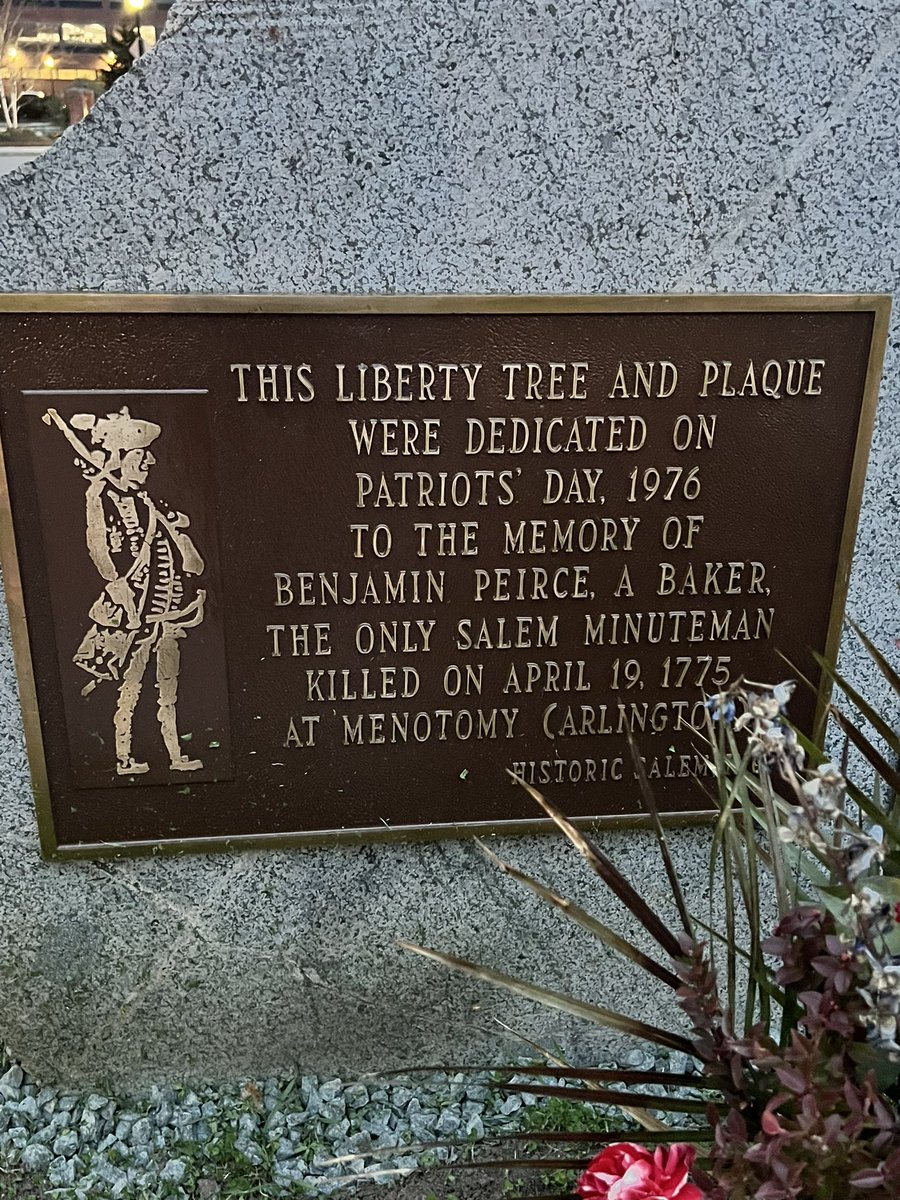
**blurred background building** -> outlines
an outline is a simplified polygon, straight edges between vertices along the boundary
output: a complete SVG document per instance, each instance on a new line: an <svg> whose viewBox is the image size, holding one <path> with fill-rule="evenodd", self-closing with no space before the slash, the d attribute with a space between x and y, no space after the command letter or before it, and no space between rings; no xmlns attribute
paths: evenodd
<svg viewBox="0 0 900 1200"><path fill-rule="evenodd" d="M111 82L109 75L123 73L115 69L128 59L133 60L154 46L165 22L171 0L0 0L0 27L6 9L5 38L0 35L0 79L18 78L18 94L29 93L65 100L67 90L80 87L99 92Z"/></svg>

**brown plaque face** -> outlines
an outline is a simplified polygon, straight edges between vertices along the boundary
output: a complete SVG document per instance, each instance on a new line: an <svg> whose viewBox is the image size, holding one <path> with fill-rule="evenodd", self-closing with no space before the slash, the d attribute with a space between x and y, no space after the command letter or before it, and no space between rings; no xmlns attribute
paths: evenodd
<svg viewBox="0 0 900 1200"><path fill-rule="evenodd" d="M572 817L633 820L642 813L625 732L634 732L662 810L681 820L707 809L700 738L705 697L740 675L773 683L789 673L778 652L815 678L809 650L836 651L889 310L886 297L450 298L396 299L29 296L0 298L0 425L8 496L3 561L44 853L61 856L410 836L534 828L535 807L508 771L549 793ZM798 693L792 715L811 727L816 698Z"/></svg>

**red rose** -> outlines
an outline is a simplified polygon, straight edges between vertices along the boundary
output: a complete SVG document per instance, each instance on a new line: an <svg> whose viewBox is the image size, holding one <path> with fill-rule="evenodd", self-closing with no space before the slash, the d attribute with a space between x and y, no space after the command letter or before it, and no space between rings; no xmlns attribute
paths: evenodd
<svg viewBox="0 0 900 1200"><path fill-rule="evenodd" d="M703 1200L703 1192L689 1181L689 1171L696 1155L695 1147L684 1144L657 1147L654 1152L631 1143L618 1143L608 1147L595 1157L576 1184L576 1193L586 1200Z"/></svg>

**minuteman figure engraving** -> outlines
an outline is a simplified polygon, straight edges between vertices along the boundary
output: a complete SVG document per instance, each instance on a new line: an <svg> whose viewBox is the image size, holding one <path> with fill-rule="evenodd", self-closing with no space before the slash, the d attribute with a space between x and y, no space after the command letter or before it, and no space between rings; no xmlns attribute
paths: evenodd
<svg viewBox="0 0 900 1200"><path fill-rule="evenodd" d="M182 754L177 726L176 707L181 658L179 640L203 621L206 591L193 586L193 578L203 574L204 562L187 532L189 517L157 505L143 488L155 460L149 448L163 430L153 422L132 418L127 407L101 418L91 414L74 414L69 425L52 407L43 415L44 424L56 424L78 454L76 461L88 483L86 494L86 536L88 552L105 585L89 611L91 625L73 656L73 663L94 677L81 691L86 696L103 680L119 682L114 719L116 770L119 775L145 774L151 767L135 758L132 745L134 716L150 660L155 659L158 722L172 772L202 769L202 761ZM89 433L94 450L88 449L74 430Z"/></svg>

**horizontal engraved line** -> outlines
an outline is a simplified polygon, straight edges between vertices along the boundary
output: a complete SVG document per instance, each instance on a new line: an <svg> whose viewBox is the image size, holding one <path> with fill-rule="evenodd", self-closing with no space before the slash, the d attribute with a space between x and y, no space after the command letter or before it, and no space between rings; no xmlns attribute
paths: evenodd
<svg viewBox="0 0 900 1200"><path fill-rule="evenodd" d="M209 388L155 389L127 388L129 389L23 389L21 394L34 396L65 395L75 396L84 395L131 395L208 394Z"/></svg>

